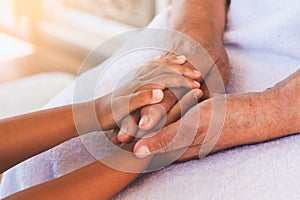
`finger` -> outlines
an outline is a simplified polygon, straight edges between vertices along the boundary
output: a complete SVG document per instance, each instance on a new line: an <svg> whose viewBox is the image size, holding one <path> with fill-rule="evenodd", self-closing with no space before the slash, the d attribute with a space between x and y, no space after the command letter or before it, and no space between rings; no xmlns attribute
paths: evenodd
<svg viewBox="0 0 300 200"><path fill-rule="evenodd" d="M191 66L181 65L166 63L156 62L152 62L150 65L143 67L137 73L139 77L145 79L143 80L147 80L153 77L164 74L175 73L181 75L185 75L183 76L188 77L198 81L199 82L203 80L203 77L201 73L193 67Z"/></svg>
<svg viewBox="0 0 300 200"><path fill-rule="evenodd" d="M140 139L135 145L134 148L134 154L139 158L143 158L148 156L152 154L168 152L171 151L170 146L171 145L169 145L176 135L179 128L179 123L177 122L166 127L159 131L159 132L148 135L144 138ZM182 146L179 143L178 146Z"/></svg>
<svg viewBox="0 0 300 200"><path fill-rule="evenodd" d="M125 96L114 97L106 96L108 97L101 99L106 103L111 103L106 101L112 101L111 106L107 108L104 108L103 112L100 113L101 117L98 118L102 119L100 123L103 130L108 130L114 128L115 128L116 125L120 120L134 111L146 105L149 105L161 102L163 99L164 95L163 91L158 89L153 89L155 90L149 90L141 91Z"/></svg>
<svg viewBox="0 0 300 200"><path fill-rule="evenodd" d="M207 107L204 107L198 104L191 109L181 118L175 122L165 127L159 131L145 136L139 140L136 144L134 148L134 152L136 156L141 157L146 156L152 153L163 153L173 151L180 149L185 149L190 146L194 146L198 144L202 144L206 136L206 131L209 126L211 117L210 118L210 114L207 114ZM199 114L201 110L203 110L203 114Z"/></svg>
<svg viewBox="0 0 300 200"><path fill-rule="evenodd" d="M185 115L186 112L191 108L196 105L203 95L203 91L198 89L194 89L183 96L170 110L167 115L164 116L164 119L160 119L158 123L153 129L154 130L159 130L165 126L169 125L169 124L173 123Z"/></svg>
<svg viewBox="0 0 300 200"><path fill-rule="evenodd" d="M199 82L203 80L203 76L202 76L201 72L195 69L193 68L195 67L183 65L177 65L171 64L173 65L168 64L170 65L163 65L166 67L180 74L195 80Z"/></svg>
<svg viewBox="0 0 300 200"><path fill-rule="evenodd" d="M159 89L163 90L167 88L180 88L182 87L191 89L194 88L200 88L201 86L202 85L198 82L190 78L175 74L162 74L143 82L145 83L134 91L137 91L158 89Z"/></svg>
<svg viewBox="0 0 300 200"><path fill-rule="evenodd" d="M139 112L138 110L134 112L131 115L127 116L123 119L121 123L121 127L117 137L118 141L125 143L126 143L132 140L133 136L134 136L138 129L138 124L137 126L139 119Z"/></svg>
<svg viewBox="0 0 300 200"><path fill-rule="evenodd" d="M174 75L162 75L158 77L156 81L164 82L166 88L176 88L180 87L191 88L200 88L201 86L201 84L199 82L187 77L184 77L173 74Z"/></svg>
<svg viewBox="0 0 300 200"><path fill-rule="evenodd" d="M164 96L164 94L162 90L158 89L153 89L155 90L146 90L137 92L127 96L123 96L115 98L113 101L113 108L115 108L115 112L117 119L120 119L134 111L146 105L159 103L163 100Z"/></svg>
<svg viewBox="0 0 300 200"><path fill-rule="evenodd" d="M202 67L196 66L195 66L190 62L187 59L184 55L175 55L169 54L168 56L162 57L163 56L158 57L158 59L152 61L151 63L160 63L166 65L171 64L180 65L186 68L190 68L190 69L198 71L197 69L201 69L202 71ZM204 78L203 72L205 75L209 71L205 70L201 73L201 77L194 77L196 78L200 78L196 80L200 82L201 83L202 83L204 79L203 76ZM210 66L212 66L212 64L210 61ZM203 62L201 62L201 65L203 65ZM206 65L208 65L205 61ZM204 59L207 60L209 59ZM193 78L192 76L191 78Z"/></svg>
<svg viewBox="0 0 300 200"><path fill-rule="evenodd" d="M186 90L182 89L176 89L170 90L168 89L164 91L164 97L163 101L158 104L143 107L141 110L141 119L139 123L139 128L143 130L149 130L155 127L155 126L161 119L175 104L178 100L180 98L186 93Z"/></svg>
<svg viewBox="0 0 300 200"><path fill-rule="evenodd" d="M167 116L166 123L166 125L168 125L176 121L182 117L187 111L198 103L198 100L200 100L204 94L202 90L198 89L194 89L186 94L172 107Z"/></svg>
<svg viewBox="0 0 300 200"><path fill-rule="evenodd" d="M141 119L139 123L139 127L143 130L149 130L153 128L157 123L161 121L161 118L166 115L167 112L166 109L170 109L168 105L161 104L157 104L155 105L146 107L143 109L142 110L141 115L142 115ZM164 123L165 122L160 122L162 123Z"/></svg>
<svg viewBox="0 0 300 200"><path fill-rule="evenodd" d="M153 133L142 138L135 144L134 149L134 153L137 157L141 158L146 157L153 154L165 153L179 150L183 150L182 153L187 150L188 146L194 146L194 143L200 144L204 138L204 134L197 134L197 125L188 125L189 122L185 122L181 119L165 127L161 130L159 132Z"/></svg>
<svg viewBox="0 0 300 200"><path fill-rule="evenodd" d="M163 79L166 81L165 84L167 88L181 87L190 88L200 88L201 86L201 84L199 82L187 77L184 77L176 75L172 75L168 76L166 75L162 75L161 74L160 79ZM162 81L164 80L160 80Z"/></svg>
<svg viewBox="0 0 300 200"><path fill-rule="evenodd" d="M193 79L198 81L199 82L203 80L203 76L201 72L195 69L192 65L188 65L188 63L187 63L183 65L173 65L175 64L170 65L170 64L164 66L176 72L185 76Z"/></svg>
<svg viewBox="0 0 300 200"><path fill-rule="evenodd" d="M186 61L187 63L187 58L183 55L173 55L169 54L165 56L160 55L155 58L152 62L167 62L173 64L177 64L181 65L185 63Z"/></svg>
<svg viewBox="0 0 300 200"><path fill-rule="evenodd" d="M186 63L187 62L187 58L183 55L176 55L178 56L173 55L175 56L170 56L168 57L168 61L173 64L177 64L181 65Z"/></svg>

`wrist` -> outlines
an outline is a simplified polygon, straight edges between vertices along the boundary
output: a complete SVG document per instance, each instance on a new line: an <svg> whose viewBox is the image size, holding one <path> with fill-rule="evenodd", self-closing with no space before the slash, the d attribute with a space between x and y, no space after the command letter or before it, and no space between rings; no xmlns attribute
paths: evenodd
<svg viewBox="0 0 300 200"><path fill-rule="evenodd" d="M261 93L248 93L244 94L225 94L226 102L226 111L224 125L221 134L217 143L213 150L215 152L238 146L247 144L251 144L264 141L266 140L264 131L265 121L261 119L262 105L260 105Z"/></svg>
<svg viewBox="0 0 300 200"><path fill-rule="evenodd" d="M79 135L88 133L94 131L100 130L98 118L97 109L96 109L98 104L96 99L96 101L90 101L82 103L80 103L72 105L73 115L75 126L77 131Z"/></svg>
<svg viewBox="0 0 300 200"><path fill-rule="evenodd" d="M236 136L236 142L233 146L248 144L258 143L263 142L282 137L293 134L297 132L298 124L295 120L296 120L297 112L295 112L296 108L290 105L287 100L282 99L279 90L281 88L273 88L263 92L251 93L244 94L240 95L232 95L234 99L233 101L237 100L237 106L234 110L238 110L239 108L240 117L233 120L231 119L229 120L240 122L237 124L238 130L235 131Z"/></svg>
<svg viewBox="0 0 300 200"><path fill-rule="evenodd" d="M222 38L225 26L226 16L226 0L206 1L208 0L190 0L178 1L174 0L172 10L169 19L169 28L183 33L187 35L203 45L208 41L219 41L216 43L222 43Z"/></svg>
<svg viewBox="0 0 300 200"><path fill-rule="evenodd" d="M192 24L188 25L181 25L184 23L180 23L178 24L170 25L169 28L178 32L182 33L185 37L189 37L190 38L199 44L204 48L209 51L210 49L215 50L219 49L220 48L224 48L223 43L223 32L218 34L211 27L207 27L204 25L200 27L197 25L193 26Z"/></svg>
<svg viewBox="0 0 300 200"><path fill-rule="evenodd" d="M264 92L263 93L265 100L268 105L265 105L270 108L265 110L268 114L273 120L275 129L272 135L276 135L276 137L281 137L289 135L300 132L300 126L299 128L300 120L300 99L296 88L289 88L294 84L290 83L291 84L280 84Z"/></svg>

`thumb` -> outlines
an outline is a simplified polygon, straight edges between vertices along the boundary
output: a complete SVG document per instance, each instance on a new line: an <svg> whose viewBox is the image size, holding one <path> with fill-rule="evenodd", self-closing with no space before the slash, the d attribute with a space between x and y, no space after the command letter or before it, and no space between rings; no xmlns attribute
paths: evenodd
<svg viewBox="0 0 300 200"><path fill-rule="evenodd" d="M153 133L142 138L135 144L134 148L134 152L135 156L139 158L143 158L148 156L152 154L163 153L174 151L179 149L188 148L192 143L196 134L192 134L183 129L182 120L178 120L178 121L165 127L161 130L159 132Z"/></svg>

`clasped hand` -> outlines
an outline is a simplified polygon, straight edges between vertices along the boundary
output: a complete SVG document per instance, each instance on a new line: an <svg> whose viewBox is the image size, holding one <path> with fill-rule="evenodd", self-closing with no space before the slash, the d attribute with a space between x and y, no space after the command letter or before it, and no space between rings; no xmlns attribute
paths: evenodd
<svg viewBox="0 0 300 200"><path fill-rule="evenodd" d="M203 81L202 74L189 64L184 56L169 55L165 57L160 57L150 62L145 66L136 71L132 79L113 92L101 98L96 100L96 108L100 126L102 130L109 130L114 128L114 133L108 135L110 139L114 144L129 143L134 139L135 143L141 137L159 130L166 126L175 122L180 118L203 97L203 92L200 85ZM140 153L135 152L137 156L144 157ZM111 100L111 106L102 106L108 105Z"/></svg>
<svg viewBox="0 0 300 200"><path fill-rule="evenodd" d="M203 94L200 83L202 79L201 73L190 66L183 66L187 59L182 56L170 56L167 58L159 58L149 62L146 66L142 67L135 72L132 79L113 92L96 100L95 103L98 122L102 130L109 130L115 127L115 132L114 136L110 138L114 143L123 142L129 142L140 127L141 130L152 130L166 113L174 113L166 118L166 124L170 124L179 118L178 114L183 111L182 105L190 104L183 110L187 110L193 103L193 105L201 98ZM175 94L179 98L186 103L180 102L170 96ZM116 128L117 124L120 124L121 129ZM173 102L170 104L170 99Z"/></svg>

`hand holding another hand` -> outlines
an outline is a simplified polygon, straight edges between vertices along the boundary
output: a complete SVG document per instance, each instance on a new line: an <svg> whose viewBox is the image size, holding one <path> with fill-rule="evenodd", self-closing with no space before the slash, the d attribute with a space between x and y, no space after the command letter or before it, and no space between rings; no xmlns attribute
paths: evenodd
<svg viewBox="0 0 300 200"><path fill-rule="evenodd" d="M164 99L160 102L156 104L144 106L140 111L132 113L131 115L124 118L121 123L121 130L117 129L116 128L114 136L118 133L118 142L130 142L134 135L138 137L145 132L155 129L161 128L177 120L190 108L197 103L200 98L202 97L203 93L201 90L192 90L185 88L180 88L175 88L169 89L164 90ZM187 60L185 56L168 55L164 57L161 56L157 59L150 62L150 65L164 66L165 67L172 66L176 66L177 70L185 77L189 77L196 81L201 83L203 82L203 78L202 74L193 67Z"/></svg>
<svg viewBox="0 0 300 200"><path fill-rule="evenodd" d="M159 60L151 62L136 72L132 79L113 92L105 96L100 98L95 101L96 113L101 130L108 130L116 127L117 124L125 117L130 118L129 114L134 114L138 110L148 105L154 105L158 103L162 103L166 95L163 91L176 89L189 91L195 102L195 98L201 98L203 93L200 89L201 85L198 81L201 79L201 73L192 68L188 68L174 62L170 63L164 62L158 62Z"/></svg>

